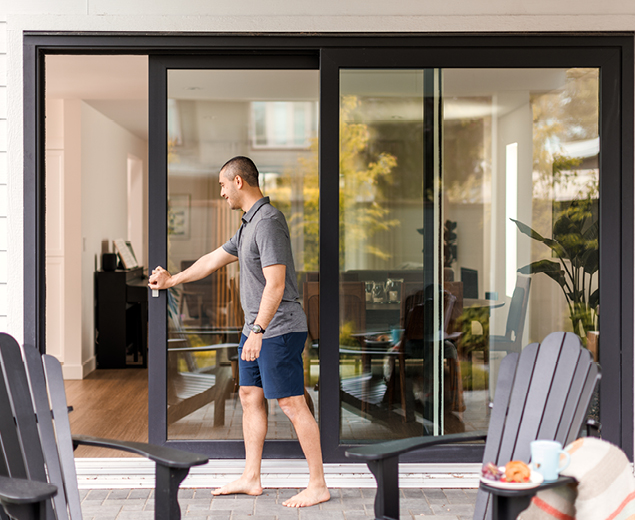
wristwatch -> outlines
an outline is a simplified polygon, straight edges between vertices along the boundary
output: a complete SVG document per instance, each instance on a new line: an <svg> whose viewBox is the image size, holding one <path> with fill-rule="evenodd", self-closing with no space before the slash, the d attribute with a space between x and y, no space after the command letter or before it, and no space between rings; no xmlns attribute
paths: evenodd
<svg viewBox="0 0 635 520"><path fill-rule="evenodd" d="M260 325L256 324L255 324L250 327L251 331L255 333L256 334L262 334L266 332Z"/></svg>

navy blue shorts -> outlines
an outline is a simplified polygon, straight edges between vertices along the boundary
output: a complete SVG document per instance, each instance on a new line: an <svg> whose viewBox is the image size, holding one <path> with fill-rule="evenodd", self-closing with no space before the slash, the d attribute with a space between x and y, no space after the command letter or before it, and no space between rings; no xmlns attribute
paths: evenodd
<svg viewBox="0 0 635 520"><path fill-rule="evenodd" d="M247 338L243 333L238 349L239 360L239 372L240 386L255 386L263 388L266 399L277 399L287 397L304 395L304 369L302 356L308 332L293 332L263 340L259 358L253 361L245 361L241 359L242 348Z"/></svg>

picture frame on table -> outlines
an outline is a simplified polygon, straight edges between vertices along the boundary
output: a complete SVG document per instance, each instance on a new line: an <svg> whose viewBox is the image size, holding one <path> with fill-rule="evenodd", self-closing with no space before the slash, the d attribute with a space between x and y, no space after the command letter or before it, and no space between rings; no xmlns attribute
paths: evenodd
<svg viewBox="0 0 635 520"><path fill-rule="evenodd" d="M123 239L117 239L113 241L115 249L118 254L122 264L125 269L131 269L139 266L135 255L130 241L126 241Z"/></svg>

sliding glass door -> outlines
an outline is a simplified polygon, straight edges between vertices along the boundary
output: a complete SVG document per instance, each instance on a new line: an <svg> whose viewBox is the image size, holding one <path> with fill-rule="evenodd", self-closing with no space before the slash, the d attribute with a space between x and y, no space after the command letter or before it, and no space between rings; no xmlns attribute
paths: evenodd
<svg viewBox="0 0 635 520"><path fill-rule="evenodd" d="M439 259L441 201L440 197L440 71L432 69L344 69L340 69L340 191L339 241L340 367L340 441L347 444L420 435L437 435L443 431L443 339L442 335L443 291ZM425 393L425 401L416 402L415 395Z"/></svg>
<svg viewBox="0 0 635 520"><path fill-rule="evenodd" d="M250 156L258 166L260 189L285 216L289 225L295 266L302 282L308 273L318 272L318 152L319 76L314 59L288 60L266 58L228 62L222 59L173 60L160 64L166 88L163 101L165 132L162 136L167 160L164 173L167 191L159 199L166 207L162 234L156 238L165 244L165 265L170 272L181 272L202 256L222 246L240 228L242 211L232 210L220 194L219 171L225 162L235 156ZM235 458L242 455L242 409L239 397L238 347L244 319L240 298L240 264L233 263L201 280L178 286L158 296L160 311L165 313L165 337L158 341L156 349L164 365L160 379L161 389L160 410L165 419L163 429L168 441L195 446L214 444L224 456ZM267 403L269 425L267 439L277 442L267 443L265 454L299 456L294 427L275 402ZM315 388L319 375L318 354L307 346L305 360L306 400L319 421L319 393Z"/></svg>
<svg viewBox="0 0 635 520"><path fill-rule="evenodd" d="M242 211L232 210L220 195L219 171L224 162L237 155L250 156L260 170L259 182L263 193L285 216L289 224L296 271L302 274L318 271L317 154L318 96L319 76L316 70L273 70L168 69L167 123L168 127L168 269L173 272L184 270L200 257L221 246L235 234L241 223ZM168 440L242 440L242 410L239 397L238 345L244 321L240 298L240 265L233 263L202 280L176 287L168 293L168 336L167 411ZM275 402L270 402L268 439L296 439L291 423ZM319 378L317 356L307 349L306 363L307 399L315 411L318 396L310 382Z"/></svg>
<svg viewBox="0 0 635 520"><path fill-rule="evenodd" d="M339 324L337 328L320 329L323 381L329 381L320 398L331 406L322 413L323 423L339 425L324 433L328 452L343 452L343 446L410 437L486 430L502 357L559 330L574 332L599 361L600 241L600 70L596 67L512 68L424 67L422 55L408 50L328 50L322 57L322 152L321 170L322 228L332 232L321 241L321 279L311 292L320 294L320 321ZM425 460L443 460L442 452L463 461L480 459L478 444L456 449L442 448ZM597 420L602 409L597 397L588 413ZM308 306L309 321L317 311Z"/></svg>
<svg viewBox="0 0 635 520"><path fill-rule="evenodd" d="M305 396L320 426L325 461L343 461L347 446L409 437L486 430L502 357L559 330L573 331L603 366L620 366L610 342L617 330L613 314L603 312L600 350L599 302L609 310L620 256L603 253L620 217L600 201L620 194L614 178L607 174L606 133L611 131L599 108L611 102L600 88L603 68L582 52L530 55L529 50L519 51L534 67L511 68L505 55L484 59L474 50L445 48L430 54L417 47L324 47L297 55L186 57L151 57L151 137L150 262L177 271L224 243L240 226L240 215L230 210L218 194L219 167L235 155L248 155L259 165L262 191L285 215L290 226L300 294L309 332L304 354ZM150 299L150 438L225 458L242 457L242 428L236 350L242 318L239 296L240 266L234 264L207 278ZM268 403L269 429L264 456L275 458L300 457L301 451L289 421L275 403ZM437 448L408 460L438 462L477 462L482 457L482 444ZM617 432L613 411L619 379L605 381L590 413Z"/></svg>

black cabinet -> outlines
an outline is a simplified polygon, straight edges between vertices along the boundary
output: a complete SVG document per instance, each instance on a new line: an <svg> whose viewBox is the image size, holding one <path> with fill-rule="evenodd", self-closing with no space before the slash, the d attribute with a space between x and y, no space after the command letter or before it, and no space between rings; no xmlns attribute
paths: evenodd
<svg viewBox="0 0 635 520"><path fill-rule="evenodd" d="M128 270L104 271L95 271L95 348L97 359L98 369L136 367L147 367L148 290L146 278L141 267Z"/></svg>

